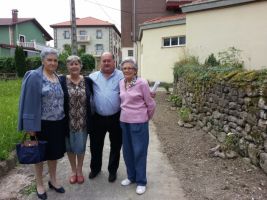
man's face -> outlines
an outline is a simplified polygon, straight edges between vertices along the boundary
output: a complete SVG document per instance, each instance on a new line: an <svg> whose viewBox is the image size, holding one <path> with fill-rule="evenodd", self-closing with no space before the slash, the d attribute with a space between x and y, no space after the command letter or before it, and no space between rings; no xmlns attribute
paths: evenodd
<svg viewBox="0 0 267 200"><path fill-rule="evenodd" d="M108 53L104 53L101 57L101 68L100 66L102 73L107 74L112 74L114 72L115 66L115 62L113 58L112 59L112 54Z"/></svg>

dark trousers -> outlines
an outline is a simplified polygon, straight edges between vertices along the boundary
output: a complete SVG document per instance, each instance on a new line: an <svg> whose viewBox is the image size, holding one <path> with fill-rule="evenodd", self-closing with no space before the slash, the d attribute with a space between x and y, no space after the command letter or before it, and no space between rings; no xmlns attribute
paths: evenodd
<svg viewBox="0 0 267 200"><path fill-rule="evenodd" d="M93 117L93 130L90 134L90 142L91 158L91 162L90 166L91 170L93 173L97 173L101 171L102 163L102 159L103 149L106 132L109 132L110 146L110 152L108 165L108 169L109 173L114 174L116 173L119 166L120 152L122 144L122 131L120 125L119 119L120 115L120 112L110 116L102 116L96 113Z"/></svg>

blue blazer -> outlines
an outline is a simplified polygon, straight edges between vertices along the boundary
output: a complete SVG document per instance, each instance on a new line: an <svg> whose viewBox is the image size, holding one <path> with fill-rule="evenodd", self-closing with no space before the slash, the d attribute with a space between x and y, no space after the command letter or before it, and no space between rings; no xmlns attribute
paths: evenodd
<svg viewBox="0 0 267 200"><path fill-rule="evenodd" d="M42 102L41 93L42 91L43 67L41 66L35 70L31 70L25 73L22 83L21 89L21 93L19 103L18 124L18 130L21 131L23 130L28 131L41 131L41 108Z"/></svg>

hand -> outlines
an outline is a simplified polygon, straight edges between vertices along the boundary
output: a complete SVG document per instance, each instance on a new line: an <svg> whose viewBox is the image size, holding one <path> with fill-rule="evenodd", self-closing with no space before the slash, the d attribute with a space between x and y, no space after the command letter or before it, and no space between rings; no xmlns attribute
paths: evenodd
<svg viewBox="0 0 267 200"><path fill-rule="evenodd" d="M150 92L150 96L153 98L157 97L156 96L156 92Z"/></svg>
<svg viewBox="0 0 267 200"><path fill-rule="evenodd" d="M31 136L36 136L36 132L32 131L28 131L27 133Z"/></svg>

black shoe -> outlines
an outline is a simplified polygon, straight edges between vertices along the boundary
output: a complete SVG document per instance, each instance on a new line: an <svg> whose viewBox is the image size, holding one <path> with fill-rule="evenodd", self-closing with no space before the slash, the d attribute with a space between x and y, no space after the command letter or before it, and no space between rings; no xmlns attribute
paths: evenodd
<svg viewBox="0 0 267 200"><path fill-rule="evenodd" d="M110 172L108 179L109 182L114 182L116 180L117 176L116 172L115 174L111 174Z"/></svg>
<svg viewBox="0 0 267 200"><path fill-rule="evenodd" d="M50 181L48 183L50 189L52 189L59 193L65 193L65 189L63 187L57 188L52 185Z"/></svg>
<svg viewBox="0 0 267 200"><path fill-rule="evenodd" d="M100 172L95 173L91 171L89 174L89 179L92 179L96 177L99 173Z"/></svg>
<svg viewBox="0 0 267 200"><path fill-rule="evenodd" d="M46 200L47 199L47 195L45 191L43 194L39 194L36 188L36 193L39 199Z"/></svg>

